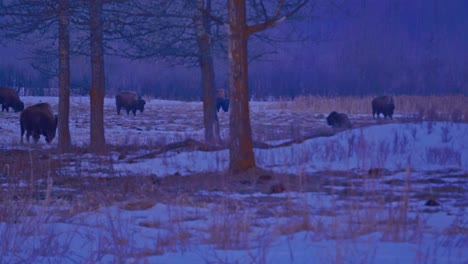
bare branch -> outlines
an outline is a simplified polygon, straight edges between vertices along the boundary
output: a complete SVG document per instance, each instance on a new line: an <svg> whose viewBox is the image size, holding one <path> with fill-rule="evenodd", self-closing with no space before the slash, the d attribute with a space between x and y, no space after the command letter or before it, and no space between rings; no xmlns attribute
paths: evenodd
<svg viewBox="0 0 468 264"><path fill-rule="evenodd" d="M297 2L292 10L281 16L281 12L284 6L284 0L278 0L277 7L275 10L274 14L270 19L265 13L265 18L266 18L265 22L247 26L247 34L250 35L264 30L274 26L278 23L279 23L294 15L295 14L310 1L308 0L301 0ZM265 8L263 5L262 9L265 10Z"/></svg>

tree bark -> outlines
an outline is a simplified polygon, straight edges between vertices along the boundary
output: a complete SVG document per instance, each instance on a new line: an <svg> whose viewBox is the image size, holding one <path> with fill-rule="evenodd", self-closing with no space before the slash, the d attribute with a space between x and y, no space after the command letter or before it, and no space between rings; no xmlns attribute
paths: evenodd
<svg viewBox="0 0 468 264"><path fill-rule="evenodd" d="M90 121L90 147L91 151L97 154L101 154L105 152L104 122L103 117L103 111L105 91L105 77L104 64L103 41L102 3L101 0L90 0L90 31L91 65L91 73L92 83L90 91L90 114L91 112Z"/></svg>
<svg viewBox="0 0 468 264"><path fill-rule="evenodd" d="M206 14L200 10L204 9L209 12L211 4L211 0L207 0L206 5L204 4L205 0L197 0L197 5L199 9L196 12L194 19L197 35L197 40L199 52L198 59L201 72L201 77L203 89L203 113L205 133L205 141L209 144L220 144L221 140L219 126L219 122L216 110L216 96L215 81L214 66L212 52L212 43L210 35L211 30L210 27L210 21Z"/></svg>
<svg viewBox="0 0 468 264"><path fill-rule="evenodd" d="M69 127L69 116L70 94L70 58L69 35L69 0L60 0L59 3L59 92L58 123L58 145L59 151L63 153L69 151L71 144L71 139Z"/></svg>
<svg viewBox="0 0 468 264"><path fill-rule="evenodd" d="M246 22L246 9L245 0L228 0L228 17L229 21L228 36L229 84L230 100L230 163L229 168L231 172L236 173L245 171L256 166L253 150L252 134L251 130L248 94L248 71L247 52L248 32Z"/></svg>

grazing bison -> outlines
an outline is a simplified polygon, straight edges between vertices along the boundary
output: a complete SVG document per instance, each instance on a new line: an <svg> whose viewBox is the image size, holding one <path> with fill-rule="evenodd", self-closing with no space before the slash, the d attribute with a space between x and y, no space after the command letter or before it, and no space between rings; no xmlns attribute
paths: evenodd
<svg viewBox="0 0 468 264"><path fill-rule="evenodd" d="M391 120L392 118L395 107L394 102L392 97L388 96L380 96L372 100L372 108L373 118L375 118L375 114L377 114L378 119L381 112L384 116L384 118L387 118L387 115Z"/></svg>
<svg viewBox="0 0 468 264"><path fill-rule="evenodd" d="M326 119L328 124L329 125L336 128L351 128L351 123L347 115L343 113L337 113L336 111L332 111Z"/></svg>
<svg viewBox="0 0 468 264"><path fill-rule="evenodd" d="M8 113L9 111L9 107L14 108L12 109L16 112L22 111L24 108L24 103L20 100L18 95L16 91L13 89L9 87L0 87L0 104L2 104L2 113L5 109Z"/></svg>
<svg viewBox="0 0 468 264"><path fill-rule="evenodd" d="M124 91L118 93L115 98L116 98L117 113L120 114L121 107L125 109L128 115L130 111L132 111L134 116L136 116L136 111L138 110L143 113L146 102L145 100L144 100L134 92L128 91Z"/></svg>
<svg viewBox="0 0 468 264"><path fill-rule="evenodd" d="M216 109L218 113L219 111L219 109L222 108L224 112L227 112L229 108L229 100L226 95L226 93L224 89L217 89L216 100Z"/></svg>
<svg viewBox="0 0 468 264"><path fill-rule="evenodd" d="M37 143L42 134L45 138L46 142L49 143L53 140L56 134L57 122L58 121L57 116L53 114L52 107L47 103L40 103L30 106L23 110L20 116L21 136L21 144L23 141L23 135L26 130L26 138L29 143L29 137L32 135L34 142Z"/></svg>

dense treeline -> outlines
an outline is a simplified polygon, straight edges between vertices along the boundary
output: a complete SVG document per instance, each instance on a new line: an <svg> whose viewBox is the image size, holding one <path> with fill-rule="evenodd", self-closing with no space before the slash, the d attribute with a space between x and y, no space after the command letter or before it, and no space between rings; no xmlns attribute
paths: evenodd
<svg viewBox="0 0 468 264"><path fill-rule="evenodd" d="M463 33L468 25L468 5L466 1L423 1L383 0L385 1L344 1L343 12L328 13L327 9L321 9L321 19L317 20L305 18L301 21L295 22L295 30L299 29L302 35L314 38L298 42L289 42L277 44L274 53L265 55L259 59L251 61L249 81L251 97L262 100L273 97L293 97L304 94L325 95L353 95L389 93L394 94L468 94L467 35ZM115 60L118 64L107 63L106 89L110 95L119 90L136 90L143 94L160 98L191 100L201 100L202 91L197 67L174 66L164 61L144 60L144 66L138 66L138 62L132 61L133 68L126 67L120 58ZM40 74L25 73L25 69L6 65L0 65L0 85L23 86L33 94L46 94L41 88L56 86L57 81ZM89 72L72 72L71 83L72 94L88 94L90 82ZM217 88L227 88L227 69L226 60L221 56L215 63L217 76L216 81ZM285 35L291 28L291 23L274 29L275 35ZM268 43L250 43L251 49L261 51L270 45ZM148 72L148 64L153 69Z"/></svg>

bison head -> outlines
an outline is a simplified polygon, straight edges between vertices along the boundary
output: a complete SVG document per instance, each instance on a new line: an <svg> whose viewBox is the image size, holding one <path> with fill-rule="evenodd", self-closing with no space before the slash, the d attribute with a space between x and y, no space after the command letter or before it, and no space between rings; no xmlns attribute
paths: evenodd
<svg viewBox="0 0 468 264"><path fill-rule="evenodd" d="M136 108L141 112L145 111L144 110L144 107L146 103L146 101L140 97L138 97L137 104Z"/></svg>
<svg viewBox="0 0 468 264"><path fill-rule="evenodd" d="M327 120L327 124L330 126L334 126L335 122L336 124L338 113L335 111L334 111L330 113L326 119Z"/></svg>
<svg viewBox="0 0 468 264"><path fill-rule="evenodd" d="M54 124L53 128L49 129L50 130L45 133L44 132L46 142L49 143L54 139L56 135L56 131L58 123L58 115L55 114L54 117Z"/></svg>
<svg viewBox="0 0 468 264"><path fill-rule="evenodd" d="M387 104L386 109L388 114L391 119L392 117L394 112L395 106L393 101L393 97L392 99L391 97Z"/></svg>
<svg viewBox="0 0 468 264"><path fill-rule="evenodd" d="M17 101L16 103L12 105L12 109L13 108L15 112L20 112L24 110L24 103L21 101Z"/></svg>

